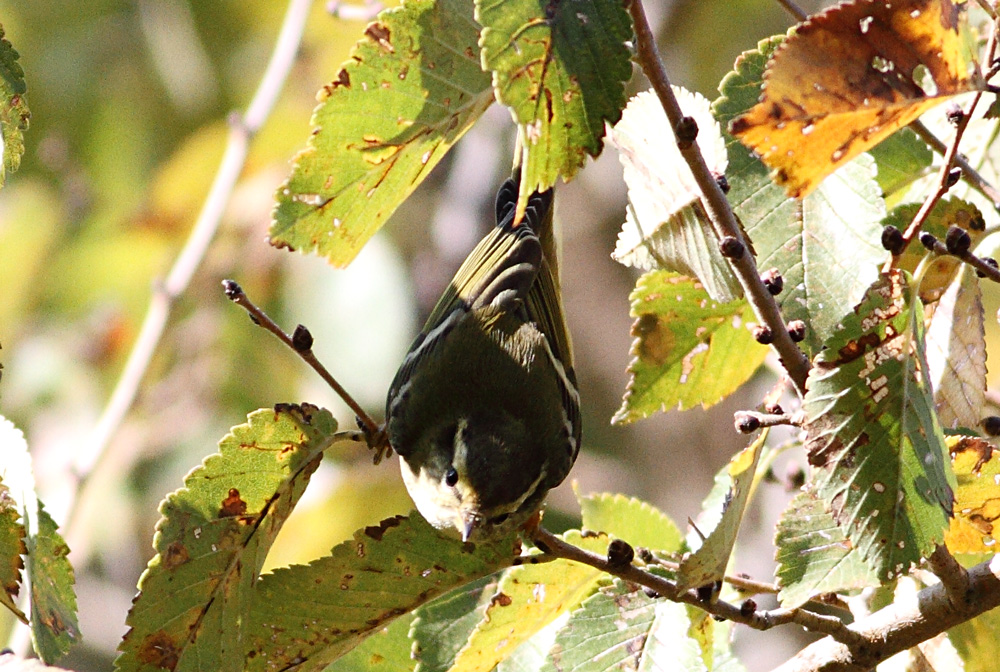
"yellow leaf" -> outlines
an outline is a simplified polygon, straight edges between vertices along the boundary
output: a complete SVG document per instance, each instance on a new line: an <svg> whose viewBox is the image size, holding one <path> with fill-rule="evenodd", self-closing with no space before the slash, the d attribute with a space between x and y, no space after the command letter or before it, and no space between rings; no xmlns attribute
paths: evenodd
<svg viewBox="0 0 1000 672"><path fill-rule="evenodd" d="M804 197L837 168L873 146L948 97L982 87L981 77L970 75L961 30L963 10L951 0L858 0L836 6L801 23L775 54L766 72L761 101L744 115L733 120L730 131L775 170L775 178L792 197Z"/></svg>
<svg viewBox="0 0 1000 672"><path fill-rule="evenodd" d="M983 439L966 436L948 438L954 470L958 481L953 517L945 539L947 547L952 553L993 553L996 549L995 523L1000 516L1000 458L990 443Z"/></svg>

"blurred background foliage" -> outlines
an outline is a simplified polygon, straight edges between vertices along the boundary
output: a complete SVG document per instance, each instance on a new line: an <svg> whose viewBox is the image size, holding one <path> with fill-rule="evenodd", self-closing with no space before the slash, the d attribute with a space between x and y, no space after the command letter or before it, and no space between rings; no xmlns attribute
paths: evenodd
<svg viewBox="0 0 1000 672"><path fill-rule="evenodd" d="M270 54L286 5L281 0L193 2L189 0L92 0L88 2L0 0L0 23L22 58L32 116L22 166L0 194L0 353L4 367L0 411L24 430L33 452L41 496L60 523L67 522L66 495L74 486L69 465L109 397L149 304L151 288L171 265L190 230L224 150L227 114L246 107ZM288 174L290 158L305 145L316 91L335 76L366 23L334 16L317 0L294 70L267 125L252 142L251 153L217 239L188 292L180 300L135 406L110 445L109 458L89 482L67 537L76 569L84 642L62 664L75 669L108 669L139 574L150 556L158 503L249 411L281 402L309 401L332 408L346 428L355 424L349 412L301 362L224 298L219 280L233 277L288 330L300 322L310 326L320 359L380 419L385 391L411 338L457 266L491 223L493 194L509 168L514 129L505 110L494 106L347 270L335 271L320 260L271 248L265 240L275 190ZM732 411L756 405L775 380L764 375L735 398L709 411L670 412L630 427L609 426L625 388L629 341L628 295L636 276L609 259L624 213L624 188L617 156L608 150L575 181L558 189L557 216L563 231L563 283L585 409L585 451L571 476L581 491L611 490L641 497L662 508L681 524L696 513L714 474L745 441L732 430ZM717 84L740 52L793 23L777 3L767 0L708 2L664 0L648 4L673 81L715 99ZM316 558L359 527L411 508L394 463L374 468L361 452L327 459L274 549L271 566ZM764 579L771 577L770 526L789 494L777 485L764 492L745 529L741 569ZM550 523L570 526L576 507L569 482L551 496ZM762 669L788 655L769 638L768 651L746 657L752 669ZM0 631L13 627L3 612Z"/></svg>

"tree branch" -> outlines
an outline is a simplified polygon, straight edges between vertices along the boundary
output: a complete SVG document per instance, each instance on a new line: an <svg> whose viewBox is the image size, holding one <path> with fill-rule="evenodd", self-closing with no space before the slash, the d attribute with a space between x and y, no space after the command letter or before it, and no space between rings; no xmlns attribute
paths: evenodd
<svg viewBox="0 0 1000 672"><path fill-rule="evenodd" d="M858 647L863 641L838 618L814 613L800 608L792 609L757 610L754 601L748 600L739 606L720 600L703 600L695 590L681 591L673 581L646 571L630 562L625 564L613 563L607 558L585 550L566 542L541 527L537 527L530 532L532 540L544 554L581 563L647 588L666 599L695 606L716 617L745 625L756 630L765 631L777 626L794 623L808 630L830 636L836 641L841 641Z"/></svg>
<svg viewBox="0 0 1000 672"><path fill-rule="evenodd" d="M727 240L737 241L739 245L731 246L740 253L728 255L730 263L756 316L773 334L772 344L796 389L803 396L805 392L805 383L810 367L810 361L792 339L784 322L776 302L761 280L754 258L749 252L742 231L725 196L695 143L678 141L680 152L689 166L702 194L702 198L720 244ZM658 97L674 132L680 127L689 125L672 90L656 46L655 39L640 0L633 0L628 5L636 33L638 60Z"/></svg>
<svg viewBox="0 0 1000 672"><path fill-rule="evenodd" d="M1000 555L975 567L968 571L969 587L963 599L954 604L944 583L936 584L920 591L914 600L898 601L849 626L850 630L858 635L863 643L859 646L850 647L829 637L811 644L772 672L866 672L893 655L910 648L1000 605Z"/></svg>
<svg viewBox="0 0 1000 672"><path fill-rule="evenodd" d="M66 537L71 548L77 549L83 542L74 532L76 516L81 509L77 504L93 472L99 469L107 453L108 444L133 404L140 385L161 339L174 304L187 288L217 230L231 194L245 163L250 141L269 116L295 59L312 0L290 0L278 38L269 63L256 92L244 115L232 114L226 148L210 190L190 235L165 280L155 285L151 302L139 333L117 384L94 429L76 452L76 458L72 467L77 477L77 488L67 505Z"/></svg>

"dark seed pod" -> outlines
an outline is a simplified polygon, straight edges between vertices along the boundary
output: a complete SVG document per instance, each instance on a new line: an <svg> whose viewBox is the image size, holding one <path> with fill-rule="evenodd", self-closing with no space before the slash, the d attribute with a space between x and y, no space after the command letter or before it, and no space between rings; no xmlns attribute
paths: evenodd
<svg viewBox="0 0 1000 672"><path fill-rule="evenodd" d="M737 259L743 256L745 252L745 247L742 242L736 238L731 236L727 236L720 241L720 250L723 256L733 259Z"/></svg>
<svg viewBox="0 0 1000 672"><path fill-rule="evenodd" d="M749 598L740 603L740 613L742 617L747 618L751 616L756 612L757 606L756 602L753 599Z"/></svg>
<svg viewBox="0 0 1000 672"><path fill-rule="evenodd" d="M902 232L895 226L889 225L883 228L881 236L881 243L884 249L885 249L895 256L901 254L904 248L904 240Z"/></svg>
<svg viewBox="0 0 1000 672"><path fill-rule="evenodd" d="M773 334L770 328L766 325L762 325L758 324L753 327L751 331L754 338L757 342L766 345L773 343Z"/></svg>
<svg viewBox="0 0 1000 672"><path fill-rule="evenodd" d="M607 559L609 564L614 568L619 568L624 567L630 564L634 558L634 549L626 542L619 539L615 539L610 542L607 552Z"/></svg>
<svg viewBox="0 0 1000 672"><path fill-rule="evenodd" d="M304 326L300 324L296 328L292 336L292 347L298 352L308 352L312 348L314 341L310 331Z"/></svg>
<svg viewBox="0 0 1000 672"><path fill-rule="evenodd" d="M950 188L957 184L961 178L962 173L960 168L954 168L949 171L945 183L946 188Z"/></svg>
<svg viewBox="0 0 1000 672"><path fill-rule="evenodd" d="M776 296L782 292L784 284L783 278L777 268L772 268L765 271L761 274L761 279L766 288L771 295Z"/></svg>
<svg viewBox="0 0 1000 672"><path fill-rule="evenodd" d="M996 436L1000 435L1000 416L988 416L982 420L981 424L985 433L991 436Z"/></svg>
<svg viewBox="0 0 1000 672"><path fill-rule="evenodd" d="M1000 270L997 260L991 257L986 257L981 260L992 268ZM985 278L987 274L982 271L978 270L976 272L977 277L981 278Z"/></svg>
<svg viewBox="0 0 1000 672"><path fill-rule="evenodd" d="M921 233L919 239L922 245L929 250L933 251L937 243L937 238L933 234L926 232Z"/></svg>
<svg viewBox="0 0 1000 672"><path fill-rule="evenodd" d="M946 247L949 253L957 256L961 256L967 253L971 246L971 238L967 231L957 226L951 226L948 230L945 240Z"/></svg>
<svg viewBox="0 0 1000 672"><path fill-rule="evenodd" d="M723 194L728 194L731 188L731 187L725 174L715 174L714 177L716 182Z"/></svg>
<svg viewBox="0 0 1000 672"><path fill-rule="evenodd" d="M803 341L805 337L807 328L805 323L801 320L794 320L788 323L787 327L789 335L792 341L797 343Z"/></svg>
<svg viewBox="0 0 1000 672"><path fill-rule="evenodd" d="M684 116L674 128L678 146L684 149L691 146L697 138L698 132L698 126L696 120L692 117Z"/></svg>
<svg viewBox="0 0 1000 672"><path fill-rule="evenodd" d="M756 416L752 414L740 411L734 414L734 424L737 430L742 433L747 434L751 433L760 428L760 419Z"/></svg>

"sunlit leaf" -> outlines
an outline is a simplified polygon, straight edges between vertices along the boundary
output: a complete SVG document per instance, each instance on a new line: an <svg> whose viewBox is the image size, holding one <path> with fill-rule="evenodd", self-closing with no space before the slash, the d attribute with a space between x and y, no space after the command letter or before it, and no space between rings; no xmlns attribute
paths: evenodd
<svg viewBox="0 0 1000 672"><path fill-rule="evenodd" d="M0 187L4 184L7 172L17 171L24 151L24 133L28 128L30 115L25 98L26 87L23 70L18 62L19 54L5 37L3 29L0 25L0 153L2 157L0 164Z"/></svg>
<svg viewBox="0 0 1000 672"><path fill-rule="evenodd" d="M734 547L745 509L752 487L757 464L768 433L765 429L742 451L732 458L728 465L716 475L715 485L697 522L699 536L705 535L703 543L693 552L684 558L679 569L677 583L681 589L697 588L722 581ZM714 493L722 493L721 501Z"/></svg>
<svg viewBox="0 0 1000 672"><path fill-rule="evenodd" d="M489 672L500 661L554 620L574 609L595 590L602 573L592 567L564 560L557 560L552 562L518 567L505 573L482 620L455 661L455 668L468 672ZM603 535L583 536L578 532L569 532L562 536L568 542L599 554L607 553L608 537Z"/></svg>
<svg viewBox="0 0 1000 672"><path fill-rule="evenodd" d="M414 618L412 613L394 620L391 624L366 638L356 647L326 667L324 672L413 672L416 668L416 662L411 654L411 641L409 633Z"/></svg>
<svg viewBox="0 0 1000 672"><path fill-rule="evenodd" d="M987 379L984 313L979 282L972 267L964 266L933 308L925 338L930 383L934 394L935 409L942 426L946 428L975 427L983 415Z"/></svg>
<svg viewBox="0 0 1000 672"><path fill-rule="evenodd" d="M72 644L80 640L80 632L77 617L77 604L74 586L75 582L74 571L67 557L70 550L57 530L57 526L39 502L37 534L28 536L27 570L31 580L31 615L32 637L36 650L43 661L52 662L66 654Z"/></svg>
<svg viewBox="0 0 1000 672"><path fill-rule="evenodd" d="M596 156L601 152L606 123L616 123L625 104L624 82L632 76L630 55L625 43L632 35L631 22L623 4L601 0L580 0L570 3L540 3L536 0L476 0L476 18L483 27L481 39L483 69L493 72L493 85L498 101L510 108L522 139L522 179L517 213L522 213L531 192L552 186L559 175L568 180L583 166L587 155Z"/></svg>
<svg viewBox="0 0 1000 672"><path fill-rule="evenodd" d="M817 493L854 546L883 581L896 576L927 555L943 538L952 509L954 476L946 459L944 440L927 384L928 371L923 349L923 312L900 271L881 277L817 358L809 375L803 407L806 414L807 448Z"/></svg>
<svg viewBox="0 0 1000 672"><path fill-rule="evenodd" d="M799 201L788 198L781 187L773 183L764 164L745 147L730 136L727 145L730 167L727 173L732 189L727 196L752 241L757 254L757 266L762 269L776 268L782 274L785 289L777 298L786 321L801 320L806 326L804 348L809 353L818 352L824 341L832 335L841 318L851 311L877 276L878 268L888 255L879 242L885 209L870 157L862 156L824 182L816 192ZM713 102L713 111L722 123L731 120L754 105L763 79L764 64L782 42L781 37L760 42L757 50L742 53L734 69L720 84L721 97Z"/></svg>
<svg viewBox="0 0 1000 672"><path fill-rule="evenodd" d="M470 635L481 620L497 588L496 577L486 577L454 590L438 599L417 609L411 632L413 643L411 656L418 664L418 672L444 672L450 669L458 653L468 640Z"/></svg>
<svg viewBox="0 0 1000 672"><path fill-rule="evenodd" d="M220 450L185 477L185 487L168 496L160 508L162 516L153 542L157 553L140 579L140 592L125 622L130 628L119 647L121 654L116 662L118 669L155 671L165 668L178 672L191 669L242 670L248 619L262 563L270 546L332 440L337 425L329 412L309 405L285 406L252 412L248 423L235 427L220 443Z"/></svg>
<svg viewBox="0 0 1000 672"><path fill-rule="evenodd" d="M793 198L806 196L831 172L907 124L948 97L982 86L970 73L962 35L962 8L948 0L918 0L890 3L879 0L856 0L830 8L798 25L770 62L761 101L749 112L732 122L731 131L775 170L775 178Z"/></svg>
<svg viewBox="0 0 1000 672"><path fill-rule="evenodd" d="M602 493L579 497L583 528L606 533L613 537L626 541L632 545L669 553L680 552L683 542L683 536L673 521L663 513L648 503L619 494Z"/></svg>
<svg viewBox="0 0 1000 672"><path fill-rule="evenodd" d="M336 78L320 92L320 103L313 117L314 132L306 149L298 155L290 179L279 189L271 234L272 244L321 253L337 266L347 265L368 240L493 101L490 79L479 67L478 28L472 18L472 4L458 0L409 0L401 7L385 10L369 27Z"/></svg>
<svg viewBox="0 0 1000 672"><path fill-rule="evenodd" d="M1000 660L1000 639L996 636L1000 628L1000 610L994 609L952 628L948 632L948 638L958 652L964 664L964 672L995 672L998 660Z"/></svg>
<svg viewBox="0 0 1000 672"><path fill-rule="evenodd" d="M783 513L777 524L775 538L777 568L776 573L781 589L778 597L783 607L796 608L818 594L879 585L879 581L822 503L812 493L802 492L795 497Z"/></svg>
<svg viewBox="0 0 1000 672"><path fill-rule="evenodd" d="M301 672L320 670L404 614L457 587L511 566L520 548L515 534L494 543L464 544L454 535L434 529L416 513L408 517L397 516L357 531L353 538L335 547L330 555L307 564L283 568L262 577L258 584L252 613L247 617L246 668L250 672L294 667Z"/></svg>
<svg viewBox="0 0 1000 672"><path fill-rule="evenodd" d="M28 619L18 607L15 599L19 593L24 566L23 557L27 550L24 541L26 533L21 521L20 507L11 495L8 487L0 481L0 603L17 616L22 622L27 623Z"/></svg>
<svg viewBox="0 0 1000 672"><path fill-rule="evenodd" d="M629 206L613 257L619 262L645 270L672 270L698 279L714 301L727 302L742 297L742 289L725 259L720 253L718 241L702 204L700 190L687 164L682 157L673 132L657 96L650 89L632 98L609 138L618 151L628 189ZM725 174L727 163L725 140L705 98L678 87L673 88L684 113L696 120L698 127L697 143L710 170L719 175Z"/></svg>
<svg viewBox="0 0 1000 672"><path fill-rule="evenodd" d="M1000 456L992 444L980 438L961 436L948 438L948 442L957 483L955 494L954 514L945 541L951 553L995 553L999 534L994 525L1000 517Z"/></svg>
<svg viewBox="0 0 1000 672"><path fill-rule="evenodd" d="M877 169L877 180L883 194L888 197L899 193L929 170L933 159L933 152L915 132L909 128L902 128L869 150L869 152L875 161Z"/></svg>
<svg viewBox="0 0 1000 672"><path fill-rule="evenodd" d="M558 635L548 663L542 670L546 672L569 670L576 672L604 672L608 670L668 670L680 672L707 672L698 643L687 636L688 616L684 605L650 598L639 589L616 580L613 585L603 588L581 604Z"/></svg>
<svg viewBox="0 0 1000 672"><path fill-rule="evenodd" d="M754 319L752 311L743 300L722 304L712 301L700 284L688 278L663 271L653 271L642 276L631 296L631 314L636 319L632 328L633 341L629 369L630 378L622 406L614 417L613 422L630 422L673 407L688 408L698 405L708 407L723 399L750 378L764 360L768 350L756 342L745 323Z"/></svg>

